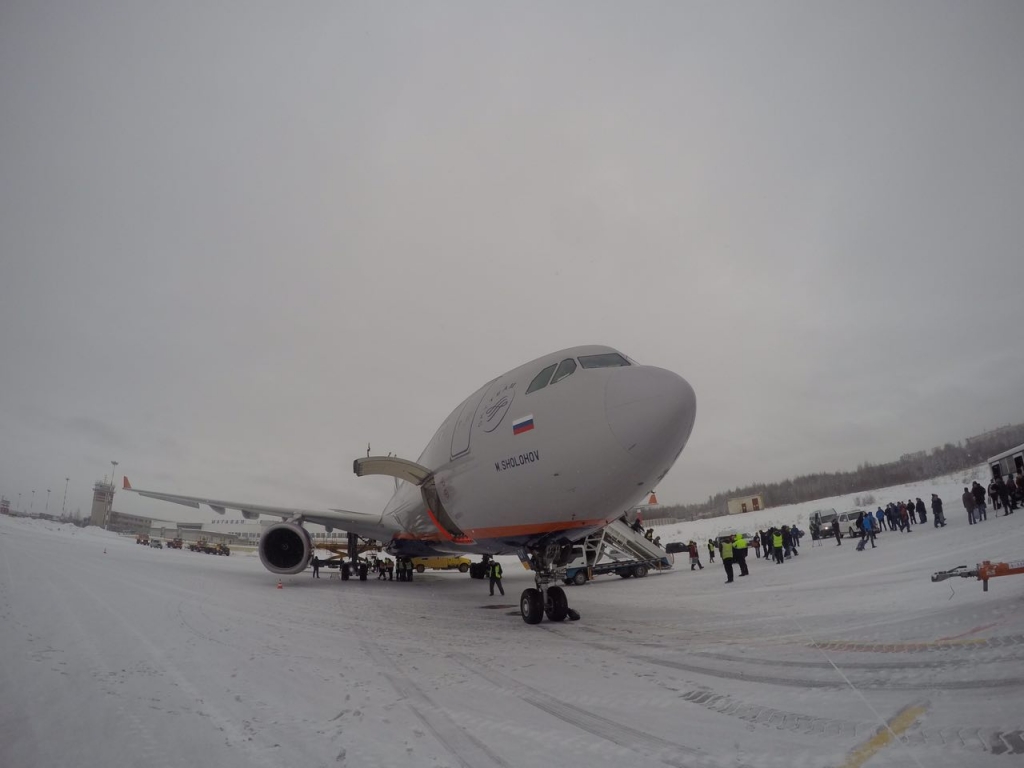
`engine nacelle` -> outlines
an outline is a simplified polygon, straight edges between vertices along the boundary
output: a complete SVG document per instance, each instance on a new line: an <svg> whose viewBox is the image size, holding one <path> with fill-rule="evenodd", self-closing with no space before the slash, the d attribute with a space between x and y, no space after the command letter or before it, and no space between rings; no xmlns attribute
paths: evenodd
<svg viewBox="0 0 1024 768"><path fill-rule="evenodd" d="M259 556L264 566L273 573L291 575L299 573L308 566L314 549L308 532L301 526L294 523L283 522L269 526L263 533L259 541Z"/></svg>

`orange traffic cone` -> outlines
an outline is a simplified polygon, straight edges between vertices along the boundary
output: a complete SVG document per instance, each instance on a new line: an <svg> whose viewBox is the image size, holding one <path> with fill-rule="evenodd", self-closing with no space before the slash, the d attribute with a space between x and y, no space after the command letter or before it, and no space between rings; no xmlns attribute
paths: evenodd
<svg viewBox="0 0 1024 768"><path fill-rule="evenodd" d="M277 589L283 589L283 585L281 580L280 578L277 585Z"/></svg>

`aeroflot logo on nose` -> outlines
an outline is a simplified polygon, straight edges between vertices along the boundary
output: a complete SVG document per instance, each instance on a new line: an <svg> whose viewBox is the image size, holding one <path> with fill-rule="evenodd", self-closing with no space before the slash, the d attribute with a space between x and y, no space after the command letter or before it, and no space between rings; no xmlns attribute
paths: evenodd
<svg viewBox="0 0 1024 768"><path fill-rule="evenodd" d="M539 461L539 451L534 450L498 461L494 463L495 469L498 472L517 467L523 466L527 464Z"/></svg>

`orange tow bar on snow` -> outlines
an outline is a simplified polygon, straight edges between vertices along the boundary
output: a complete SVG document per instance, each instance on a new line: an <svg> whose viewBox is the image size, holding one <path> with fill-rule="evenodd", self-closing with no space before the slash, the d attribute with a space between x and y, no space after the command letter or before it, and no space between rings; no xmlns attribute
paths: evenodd
<svg viewBox="0 0 1024 768"><path fill-rule="evenodd" d="M930 579L934 582L939 582L953 577L976 578L983 582L983 591L988 591L988 581L993 578L1024 573L1024 560L993 563L989 561L983 561L973 569L969 569L965 566L961 566L945 571L934 573Z"/></svg>

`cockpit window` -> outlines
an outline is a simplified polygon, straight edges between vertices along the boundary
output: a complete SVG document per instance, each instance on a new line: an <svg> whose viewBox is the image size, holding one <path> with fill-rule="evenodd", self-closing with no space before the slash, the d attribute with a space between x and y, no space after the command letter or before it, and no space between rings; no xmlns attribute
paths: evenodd
<svg viewBox="0 0 1024 768"><path fill-rule="evenodd" d="M622 367L631 365L625 357L618 353L605 353L601 354L584 356L579 357L579 362L583 369L587 369L611 367Z"/></svg>
<svg viewBox="0 0 1024 768"><path fill-rule="evenodd" d="M551 385L570 375L575 371L577 366L575 360L571 358L563 360L559 363L558 367L551 381Z"/></svg>
<svg viewBox="0 0 1024 768"><path fill-rule="evenodd" d="M552 364L541 371L531 382L527 389L526 394L542 389L547 386L556 367L556 364Z"/></svg>

